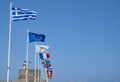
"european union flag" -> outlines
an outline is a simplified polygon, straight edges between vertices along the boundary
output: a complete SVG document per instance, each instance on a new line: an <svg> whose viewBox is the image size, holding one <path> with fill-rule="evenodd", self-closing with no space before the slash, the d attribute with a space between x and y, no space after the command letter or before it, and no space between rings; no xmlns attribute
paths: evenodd
<svg viewBox="0 0 120 82"><path fill-rule="evenodd" d="M45 35L43 34L38 34L30 32L29 33L29 42L44 42L45 40Z"/></svg>

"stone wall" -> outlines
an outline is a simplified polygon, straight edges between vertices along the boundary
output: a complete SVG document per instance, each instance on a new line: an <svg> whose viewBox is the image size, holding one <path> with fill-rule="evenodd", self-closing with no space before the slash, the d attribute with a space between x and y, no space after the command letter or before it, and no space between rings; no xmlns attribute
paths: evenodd
<svg viewBox="0 0 120 82"><path fill-rule="evenodd" d="M11 80L8 82L20 82L17 80ZM7 80L0 80L0 82L7 82Z"/></svg>
<svg viewBox="0 0 120 82"><path fill-rule="evenodd" d="M18 80L11 80L8 82L26 82L26 69L19 69L18 78ZM34 82L34 78L35 72L34 73L35 70L33 69L28 69L28 82ZM41 74L40 70L36 70L36 77L36 82L38 82L38 78L39 75L39 81L40 82L46 82L46 80L42 78L40 78L41 76L40 77ZM0 82L7 82L7 80L0 80ZM38 71L39 72L40 76L39 74L38 76Z"/></svg>
<svg viewBox="0 0 120 82"><path fill-rule="evenodd" d="M19 78L19 82L26 82L26 69L20 69L19 72L18 77L19 75L18 80ZM35 74L34 70L35 71L36 70L32 69L28 69L28 82L34 82ZM38 75L39 77L39 82L46 82L45 79L40 78L41 76L40 77L41 73L40 70L37 69L36 72L36 82L38 82ZM39 71L39 76L38 74Z"/></svg>

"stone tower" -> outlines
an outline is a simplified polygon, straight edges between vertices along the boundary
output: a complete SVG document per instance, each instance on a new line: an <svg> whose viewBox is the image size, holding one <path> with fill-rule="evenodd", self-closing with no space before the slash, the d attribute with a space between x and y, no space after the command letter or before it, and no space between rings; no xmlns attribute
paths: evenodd
<svg viewBox="0 0 120 82"><path fill-rule="evenodd" d="M19 82L26 82L26 65L27 65L26 61L24 61L22 67L22 69L19 69L19 77L18 75ZM34 82L35 72L35 70L33 69L28 69L28 82ZM38 82L38 71L39 73L39 82L45 82L45 80L43 81L40 80L43 78L40 78L41 73L40 70L37 69L36 72L36 82Z"/></svg>

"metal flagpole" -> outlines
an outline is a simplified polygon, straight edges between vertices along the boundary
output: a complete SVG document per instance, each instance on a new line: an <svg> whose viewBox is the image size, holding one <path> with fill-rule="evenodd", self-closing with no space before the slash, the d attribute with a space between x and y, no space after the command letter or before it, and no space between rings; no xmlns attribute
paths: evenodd
<svg viewBox="0 0 120 82"><path fill-rule="evenodd" d="M47 71L47 69L45 69L46 81L47 82L48 82Z"/></svg>
<svg viewBox="0 0 120 82"><path fill-rule="evenodd" d="M10 78L10 52L11 40L11 35L12 23L12 9L11 11L12 7L12 2L10 2L10 13L9 26L9 36L8 49L8 59L7 72L7 82L9 82Z"/></svg>
<svg viewBox="0 0 120 82"><path fill-rule="evenodd" d="M39 72L40 80L40 82L43 82L41 81L42 77L41 78L42 74L42 70L41 59L39 61L40 65L39 63L40 74ZM39 58L40 58L40 57L39 56Z"/></svg>
<svg viewBox="0 0 120 82"><path fill-rule="evenodd" d="M48 82L47 71L47 69L45 67L44 70L45 74L46 82ZM43 52L43 54L44 54L44 53Z"/></svg>
<svg viewBox="0 0 120 82"><path fill-rule="evenodd" d="M36 82L36 41L35 43L35 65L34 74L35 72L34 78L34 82Z"/></svg>
<svg viewBox="0 0 120 82"><path fill-rule="evenodd" d="M28 82L28 46L29 48L28 44L29 40L28 39L29 35L28 37L29 29L27 29L27 38L26 51L26 82Z"/></svg>
<svg viewBox="0 0 120 82"><path fill-rule="evenodd" d="M38 82L39 82L40 71L39 70L40 70L39 68L40 64L39 66L40 62L39 59L40 61L39 57L39 53L36 55L38 55Z"/></svg>

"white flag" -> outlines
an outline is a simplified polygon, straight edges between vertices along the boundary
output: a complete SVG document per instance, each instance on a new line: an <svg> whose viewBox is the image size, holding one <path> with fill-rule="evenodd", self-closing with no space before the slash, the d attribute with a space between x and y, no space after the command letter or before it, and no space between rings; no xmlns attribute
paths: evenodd
<svg viewBox="0 0 120 82"><path fill-rule="evenodd" d="M49 49L49 46L43 45L36 45L36 53L40 53L41 52L42 53Z"/></svg>

